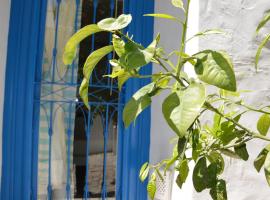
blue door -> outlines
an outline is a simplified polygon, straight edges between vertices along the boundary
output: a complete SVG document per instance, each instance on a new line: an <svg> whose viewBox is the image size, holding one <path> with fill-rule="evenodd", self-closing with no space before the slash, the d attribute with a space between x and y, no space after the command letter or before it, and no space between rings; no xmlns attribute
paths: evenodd
<svg viewBox="0 0 270 200"><path fill-rule="evenodd" d="M143 13L152 13L154 2L150 1L94 0L50 0L38 2L33 0L20 1L12 0L6 78L3 138L3 157L1 195L1 199L115 199L142 200L147 198L145 184L139 183L138 172L141 164L149 159L150 124L144 121L150 121L150 111L148 110L137 120L136 125L127 129L123 128L121 114L124 104L136 90L146 84L149 80L130 80L120 92L115 81L104 77L103 74L109 74L111 69L107 61L115 55L110 55L99 63L91 79L89 87L89 99L90 111L83 105L77 91L82 79L82 67L87 56L94 50L109 43L111 35L107 34L96 35L86 39L80 46L76 60L71 66L64 66L61 60L64 45L68 38L81 27L107 17L115 17L122 13L133 13L133 22L128 31L135 35L135 40L147 44L151 41L153 32L153 21L142 17ZM151 73L151 67L145 69L142 73L147 74Z"/></svg>

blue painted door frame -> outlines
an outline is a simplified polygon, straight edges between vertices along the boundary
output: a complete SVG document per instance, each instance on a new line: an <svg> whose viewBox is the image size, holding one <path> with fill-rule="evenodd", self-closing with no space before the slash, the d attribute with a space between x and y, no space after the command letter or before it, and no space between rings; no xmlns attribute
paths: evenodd
<svg viewBox="0 0 270 200"><path fill-rule="evenodd" d="M8 44L8 49L6 71L4 108L3 126L2 165L1 190L1 200L23 200L36 199L37 175L37 158L38 138L37 131L33 129L33 123L37 123L38 119L38 112L35 108L34 95L38 93L39 88L34 87L35 76L40 76L42 64L42 58L44 39L47 0L11 0L11 9ZM150 109L148 109L136 120L136 126L132 126L128 129L121 132L118 149L121 153L118 157L118 168L117 179L117 200L147 200L146 185L139 182L138 174L141 164L149 160L150 130ZM125 0L125 12L133 14L133 22L128 31L134 35L136 40L144 44L150 43L153 37L153 19L141 17L145 13L152 13L154 9L154 0ZM131 97L133 93L141 87L149 82L149 80L129 80L126 86L127 90L126 95L122 98L126 101ZM147 74L151 73L151 65L143 69L142 73Z"/></svg>

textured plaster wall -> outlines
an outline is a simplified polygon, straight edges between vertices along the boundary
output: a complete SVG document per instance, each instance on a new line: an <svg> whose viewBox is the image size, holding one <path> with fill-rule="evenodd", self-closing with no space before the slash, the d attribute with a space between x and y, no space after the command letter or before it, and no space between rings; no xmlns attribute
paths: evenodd
<svg viewBox="0 0 270 200"><path fill-rule="evenodd" d="M269 76L270 70L270 44L263 53L259 73L255 73L254 66L254 56L259 42L267 32L270 33L270 25L262 31L258 38L254 36L256 26L266 10L270 9L270 1L264 0L192 0L190 21L188 34L189 36L198 31L213 28L220 28L225 30L228 34L226 37L222 36L211 36L194 41L187 46L187 50L190 54L200 50L211 48L218 50L225 50L232 56L236 71L239 90L256 90L256 92L243 93L242 96L247 104L259 105L270 103L270 80ZM256 141L249 144L250 157L248 162L237 161L226 157L226 166L223 178L227 180L228 200L266 200L270 199L270 190L265 180L263 173L258 174L253 167L253 161L262 148L266 143ZM152 110L151 150L150 157L152 162L156 162L168 156L171 151L171 146L168 146L168 139L174 135L165 123L162 114L160 110L162 102L166 94L163 94L153 101ZM161 32L161 42L167 51L177 47L180 36L176 34L178 30L171 22L159 20L155 20L155 33ZM211 200L208 191L199 194L195 192L191 180L190 176L188 182L184 185L184 190L179 191L174 184L172 200L180 199L189 200ZM168 12L176 15L178 11L171 7L169 1L160 0L156 0L156 12ZM255 114L250 114L243 118L241 122L245 123L249 128L256 130L256 122L259 116ZM154 72L159 69L154 67Z"/></svg>
<svg viewBox="0 0 270 200"><path fill-rule="evenodd" d="M270 9L270 2L267 0L205 0L200 1L199 29L203 30L211 28L220 28L228 32L228 36L224 37L220 36L212 36L199 40L199 50L210 48L221 50L225 50L232 56L237 76L239 90L256 90L256 92L250 92L242 95L246 103L256 105L269 104L270 96L270 81L269 77L270 67L270 58L269 60L270 51L268 47L264 52L260 64L260 69L259 73L255 73L254 66L254 57L259 41L265 33L270 32L269 25L258 38L254 37L254 33L257 25L266 10ZM253 167L253 161L266 143L256 141L249 144L248 148L250 152L250 158L248 162L238 161L227 158L227 164L225 170L224 177L227 181L228 196L229 200L265 200L270 199L270 190L265 180L263 173L258 174ZM250 114L241 120L252 129L256 130L256 122L259 116L254 114ZM193 199L204 200L209 199L208 192L201 194L194 192Z"/></svg>
<svg viewBox="0 0 270 200"><path fill-rule="evenodd" d="M1 0L0 3L0 166L3 166L2 165L2 122L4 94L5 72L6 58L7 48L7 44L8 32L9 22L10 4L10 0ZM0 176L1 174L1 167L0 168Z"/></svg>

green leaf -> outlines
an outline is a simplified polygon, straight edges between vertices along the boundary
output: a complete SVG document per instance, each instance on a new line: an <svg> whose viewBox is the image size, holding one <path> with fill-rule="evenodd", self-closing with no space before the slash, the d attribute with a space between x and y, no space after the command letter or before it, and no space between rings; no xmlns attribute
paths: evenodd
<svg viewBox="0 0 270 200"><path fill-rule="evenodd" d="M176 169L180 172L179 173L177 177L176 182L180 189L181 187L182 189L182 186L185 182L188 176L189 172L189 168L187 159L185 159L181 161L178 168Z"/></svg>
<svg viewBox="0 0 270 200"><path fill-rule="evenodd" d="M172 0L171 2L173 6L174 6L181 9L185 10L184 7L183 1L181 0Z"/></svg>
<svg viewBox="0 0 270 200"><path fill-rule="evenodd" d="M207 157L210 162L214 164L216 164L217 168L217 174L222 174L224 170L224 167L225 163L223 158L221 154L216 151L212 151L212 153L211 151L208 157Z"/></svg>
<svg viewBox="0 0 270 200"><path fill-rule="evenodd" d="M151 62L155 54L157 45L160 39L160 35L158 35L148 47L144 49L139 45L134 42L130 41L126 43L125 48L125 53L120 59L120 60L124 67L125 65L127 69L128 70L136 69L138 68L146 65Z"/></svg>
<svg viewBox="0 0 270 200"><path fill-rule="evenodd" d="M266 157L270 150L270 145L267 145L259 154L255 160L254 161L254 166L258 173L259 172L260 172L261 169L264 164Z"/></svg>
<svg viewBox="0 0 270 200"><path fill-rule="evenodd" d="M206 50L193 55L198 59L195 67L195 71L198 76L199 79L207 83L229 91L236 91L236 80L235 75L233 70L233 66L230 60L226 54L224 53L219 52L210 50Z"/></svg>
<svg viewBox="0 0 270 200"><path fill-rule="evenodd" d="M114 49L116 53L119 57L123 56L125 52L125 42L118 36L114 34L113 33L112 41Z"/></svg>
<svg viewBox="0 0 270 200"><path fill-rule="evenodd" d="M206 159L207 158L203 157L199 159L194 168L193 173L193 183L194 187L197 192L200 192L207 188L207 183L205 178L207 174L207 166Z"/></svg>
<svg viewBox="0 0 270 200"><path fill-rule="evenodd" d="M151 200L153 200L155 196L156 190L157 189L156 186L156 175L153 173L151 176L151 178L149 182L148 181L147 190L148 194Z"/></svg>
<svg viewBox="0 0 270 200"><path fill-rule="evenodd" d="M120 30L128 26L132 20L132 16L130 14L126 15L127 14L122 14L117 18L107 18L102 20L97 24L99 28L109 31Z"/></svg>
<svg viewBox="0 0 270 200"><path fill-rule="evenodd" d="M211 187L210 194L213 200L227 200L227 195L226 182L223 180L218 180L216 186L212 188Z"/></svg>
<svg viewBox="0 0 270 200"><path fill-rule="evenodd" d="M98 63L103 57L113 51L113 47L111 44L110 46L106 46L99 49L91 53L88 57L84 65L83 70L84 79L83 80L79 90L79 93L83 101L87 108L89 108L88 101L88 88L89 80L93 71L95 67Z"/></svg>
<svg viewBox="0 0 270 200"><path fill-rule="evenodd" d="M169 126L181 137L183 137L188 129L193 123L199 114L201 109L205 101L206 96L205 93L205 89L203 85L201 84L195 83L191 83L187 89L181 92L175 92L168 96L164 101L162 106L162 110L164 117L166 120Z"/></svg>
<svg viewBox="0 0 270 200"><path fill-rule="evenodd" d="M184 153L185 149L185 148L187 141L188 140L184 137L180 138L178 140L177 148L179 156L183 155L185 152Z"/></svg>
<svg viewBox="0 0 270 200"><path fill-rule="evenodd" d="M270 34L268 34L261 43L258 48L257 53L256 51L255 62L255 66L256 70L258 69L258 65L259 61L262 51L262 50L269 41L270 39Z"/></svg>
<svg viewBox="0 0 270 200"><path fill-rule="evenodd" d="M264 27L266 23L270 20L270 11L267 11L264 17L263 18L260 22L258 26L257 25L256 33L258 33L262 27Z"/></svg>
<svg viewBox="0 0 270 200"><path fill-rule="evenodd" d="M266 136L268 131L270 127L270 116L266 114L263 114L260 118L257 123L257 129L261 135L262 135Z"/></svg>
<svg viewBox="0 0 270 200"><path fill-rule="evenodd" d="M209 29L201 32L199 32L187 40L187 42L191 40L196 37L200 37L209 35L218 34L226 34L223 30L217 29Z"/></svg>
<svg viewBox="0 0 270 200"><path fill-rule="evenodd" d="M182 23L179 19L171 15L162 13L155 13L151 14L146 14L143 16L153 17L167 19L181 22Z"/></svg>
<svg viewBox="0 0 270 200"><path fill-rule="evenodd" d="M146 179L149 173L149 163L147 162L143 164L140 170L139 177L142 183L145 179Z"/></svg>
<svg viewBox="0 0 270 200"><path fill-rule="evenodd" d="M240 158L236 153L231 150L227 149L221 149L220 152L225 155L232 158L236 159L240 159Z"/></svg>
<svg viewBox="0 0 270 200"><path fill-rule="evenodd" d="M249 157L248 150L247 152L246 144L242 144L241 146L234 147L235 152L239 157L245 161L247 161Z"/></svg>
<svg viewBox="0 0 270 200"><path fill-rule="evenodd" d="M151 96L149 95L154 89L155 83L151 83L143 87L134 94L133 96L125 106L123 112L123 120L126 128L134 121L141 112L151 104Z"/></svg>
<svg viewBox="0 0 270 200"><path fill-rule="evenodd" d="M268 153L265 160L264 167L265 176L268 184L270 187L270 154L268 151Z"/></svg>
<svg viewBox="0 0 270 200"><path fill-rule="evenodd" d="M77 45L84 39L89 36L96 33L103 31L103 30L99 28L96 24L90 24L92 25L88 25L79 30L70 38L66 44L63 56L63 61L65 65L69 65L72 64L73 61L76 56Z"/></svg>

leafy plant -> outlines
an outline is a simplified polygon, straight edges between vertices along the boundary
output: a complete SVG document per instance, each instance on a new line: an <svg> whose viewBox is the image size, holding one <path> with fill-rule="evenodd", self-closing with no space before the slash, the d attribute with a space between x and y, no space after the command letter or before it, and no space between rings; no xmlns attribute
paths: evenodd
<svg viewBox="0 0 270 200"><path fill-rule="evenodd" d="M151 105L151 99L165 91L170 91L162 106L163 115L170 128L176 133L176 143L172 156L156 164L145 163L140 170L139 176L141 181L145 181L149 175L150 177L147 188L150 198L154 198L156 190L156 177L163 179L160 169L166 171L173 167L178 172L177 185L181 188L190 172L189 163L194 161L195 165L192 178L195 189L198 193L208 188L212 199L217 200L227 200L226 183L221 177L225 164L223 156L228 156L246 161L250 158L246 146L249 141L256 139L270 141L267 135L270 125L270 107L255 108L246 104L240 98L240 92L237 92L237 84L232 61L225 52L213 50L205 50L192 55L185 54L185 44L195 37L206 36L210 34L223 34L224 32L216 29L206 30L199 33L188 39L186 37L190 0L188 0L185 8L182 0L172 0L171 4L185 14L184 20L168 14L146 14L147 17L155 17L173 21L183 27L181 43L178 50L166 54L159 44L159 34L148 47L144 47L123 31L132 20L132 16L123 14L116 18L105 19L96 24L86 26L73 35L67 43L63 58L65 64L71 64L76 54L77 45L84 39L92 34L103 31L112 33L112 45L101 48L91 53L85 63L83 71L84 78L79 91L82 99L88 108L88 86L92 71L100 60L109 53L114 52L116 56L110 61L113 69L111 74L104 75L118 79L119 90L129 78L151 78L152 82L137 91L126 105L123 111L123 119L125 127L130 126L144 109ZM254 162L255 169L259 172L263 166L268 184L270 182L270 146L266 145ZM262 113L257 125L257 131L251 130L241 123L241 117L249 112ZM149 75L140 75L140 69L151 62L159 65L164 69L158 73ZM190 78L182 69L188 62L192 65L197 75L196 79ZM201 123L203 115L209 113L213 114L212 125ZM270 39L268 35L259 48L256 58L256 67L263 47ZM269 12L258 27L257 32L270 20ZM207 84L217 87L217 92L209 93L206 89ZM169 59L176 55L179 60L175 64Z"/></svg>

